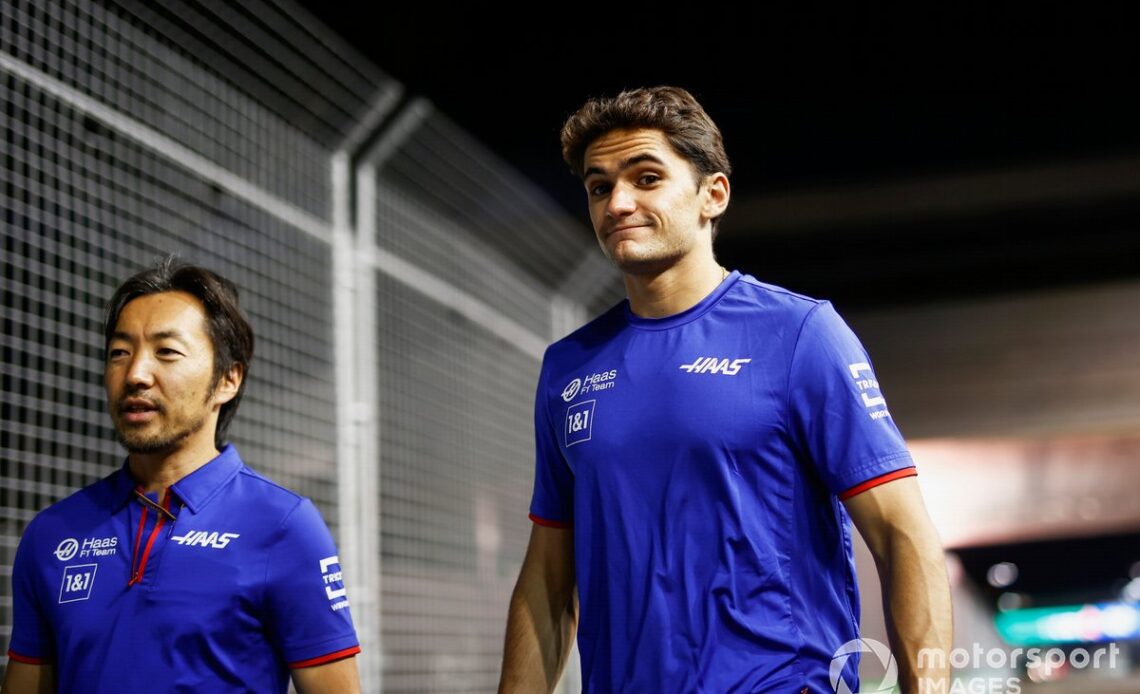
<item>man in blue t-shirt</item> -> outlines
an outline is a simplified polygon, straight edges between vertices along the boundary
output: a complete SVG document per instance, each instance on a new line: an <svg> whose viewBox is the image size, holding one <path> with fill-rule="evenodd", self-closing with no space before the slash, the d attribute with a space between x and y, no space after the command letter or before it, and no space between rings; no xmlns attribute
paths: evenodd
<svg viewBox="0 0 1140 694"><path fill-rule="evenodd" d="M875 557L884 589L888 629L904 692L916 692L921 681L946 683L947 672L919 662L919 649L950 649L950 599L941 546L921 500L910 455L892 420L865 350L828 303L798 295L719 266L711 244L729 201L729 165L718 129L697 102L684 90L662 86L589 101L562 127L563 158L585 184L590 215L602 251L623 272L628 299L546 350L535 399L536 473L530 514L535 526L510 606L500 692L550 691L557 681L576 630L586 692L828 692L857 690L857 657L832 659L857 651L859 608L849 522L853 520Z"/></svg>
<svg viewBox="0 0 1140 694"><path fill-rule="evenodd" d="M129 456L121 469L40 512L28 526L18 548L12 574L14 623L4 693L169 691L206 692L287 692L290 676L300 694L359 692L355 655L360 650L351 619L339 558L328 528L311 502L251 471L224 438L242 395L253 348L253 331L239 306L236 286L213 272L169 257L126 281L109 301L105 325L105 386L113 425Z"/></svg>

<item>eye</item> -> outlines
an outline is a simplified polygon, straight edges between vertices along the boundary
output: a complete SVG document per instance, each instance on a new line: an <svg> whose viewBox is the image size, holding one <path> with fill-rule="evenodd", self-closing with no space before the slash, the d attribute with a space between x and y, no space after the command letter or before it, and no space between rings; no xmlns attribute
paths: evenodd
<svg viewBox="0 0 1140 694"><path fill-rule="evenodd" d="M652 173L646 173L639 177L638 181L639 185L651 185L661 180L661 177L656 174Z"/></svg>
<svg viewBox="0 0 1140 694"><path fill-rule="evenodd" d="M109 348L107 354L107 360L114 360L123 357L127 355L127 350L120 348Z"/></svg>
<svg viewBox="0 0 1140 694"><path fill-rule="evenodd" d="M184 356L182 353L172 348L166 347L161 347L156 350L156 352L159 356L166 357L171 357Z"/></svg>
<svg viewBox="0 0 1140 694"><path fill-rule="evenodd" d="M588 186L588 194L595 197L607 194L611 188L610 184L602 182L604 183L598 183Z"/></svg>

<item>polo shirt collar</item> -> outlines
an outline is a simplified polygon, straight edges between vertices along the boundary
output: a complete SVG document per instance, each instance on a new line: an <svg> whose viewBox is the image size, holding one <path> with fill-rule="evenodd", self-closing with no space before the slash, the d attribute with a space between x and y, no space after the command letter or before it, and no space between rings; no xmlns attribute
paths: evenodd
<svg viewBox="0 0 1140 694"><path fill-rule="evenodd" d="M170 488L171 492L192 512L196 514L210 502L241 469L244 465L235 447L231 444L226 444L217 456L201 467L174 483ZM112 481L113 497L116 501L116 508L120 508L133 497L138 483L130 473L128 461L124 461L123 466Z"/></svg>

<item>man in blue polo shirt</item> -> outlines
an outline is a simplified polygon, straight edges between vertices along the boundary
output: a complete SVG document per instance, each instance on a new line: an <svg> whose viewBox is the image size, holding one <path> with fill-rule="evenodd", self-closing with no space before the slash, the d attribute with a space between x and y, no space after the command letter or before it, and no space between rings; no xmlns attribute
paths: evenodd
<svg viewBox="0 0 1140 694"><path fill-rule="evenodd" d="M253 349L253 331L238 305L237 287L216 273L170 258L126 281L112 297L107 311L105 383L111 417L128 457L122 469L44 510L29 524L18 549L13 570L14 622L3 692L286 692L290 675L301 694L360 691L354 655L359 652L336 548L314 504L250 470L224 437L241 397Z"/></svg>
<svg viewBox="0 0 1140 694"><path fill-rule="evenodd" d="M950 649L950 602L942 551L919 494L912 460L892 419L865 351L831 306L722 268L713 256L712 239L729 200L729 165L717 127L690 94L678 88L658 87L590 101L569 119L562 130L563 157L586 186L590 216L602 250L623 272L628 299L546 350L535 405L537 469L531 506L532 536L510 607L500 692L549 692L558 679L576 629L586 692L857 692L857 658L832 658L857 649L859 608L849 517L872 549L884 588L888 628L904 691L916 692L924 680L945 692L947 671L919 666L920 648Z"/></svg>

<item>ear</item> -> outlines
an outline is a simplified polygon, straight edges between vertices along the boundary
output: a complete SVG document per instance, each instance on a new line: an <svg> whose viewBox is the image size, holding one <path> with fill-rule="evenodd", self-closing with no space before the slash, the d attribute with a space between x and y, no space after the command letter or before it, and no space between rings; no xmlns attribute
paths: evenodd
<svg viewBox="0 0 1140 694"><path fill-rule="evenodd" d="M702 207L702 217L710 220L723 215L728 206L730 195L730 186L728 178L725 174L719 172L705 177L703 189L704 193L704 201Z"/></svg>
<svg viewBox="0 0 1140 694"><path fill-rule="evenodd" d="M237 394L243 381L244 375L244 371L241 364L234 364L219 380L215 388L214 395L214 401L219 407L231 401Z"/></svg>

